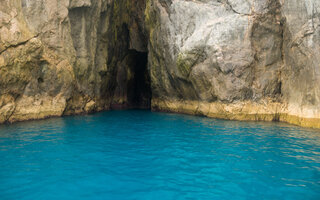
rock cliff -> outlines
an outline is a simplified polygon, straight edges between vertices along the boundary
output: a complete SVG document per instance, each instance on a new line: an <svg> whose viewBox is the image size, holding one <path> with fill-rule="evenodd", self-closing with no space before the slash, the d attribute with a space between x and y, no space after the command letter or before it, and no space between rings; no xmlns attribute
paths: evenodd
<svg viewBox="0 0 320 200"><path fill-rule="evenodd" d="M0 5L0 123L91 112L116 108L150 108L154 110L180 112L228 119L249 120L283 121L303 126L320 128L320 2L316 0L36 0L1 0Z"/></svg>

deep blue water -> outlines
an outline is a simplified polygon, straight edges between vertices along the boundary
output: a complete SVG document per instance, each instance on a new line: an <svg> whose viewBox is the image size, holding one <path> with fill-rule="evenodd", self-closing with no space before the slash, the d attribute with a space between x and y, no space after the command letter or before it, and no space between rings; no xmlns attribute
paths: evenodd
<svg viewBox="0 0 320 200"><path fill-rule="evenodd" d="M219 200L256 199L291 199L295 200L320 199L320 131L278 123L261 123L218 120L200 117L132 110L130 111L110 111L87 116L68 117L12 124L0 126L0 200L15 199L19 200L34 199L72 199L76 200L89 199L108 199L112 200L133 199L163 200L172 199L215 199Z"/></svg>

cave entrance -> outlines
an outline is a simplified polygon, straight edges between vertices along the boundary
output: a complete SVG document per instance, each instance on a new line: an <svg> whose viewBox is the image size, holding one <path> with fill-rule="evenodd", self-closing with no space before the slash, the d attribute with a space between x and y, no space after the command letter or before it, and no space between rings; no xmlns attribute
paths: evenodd
<svg viewBox="0 0 320 200"><path fill-rule="evenodd" d="M127 49L124 58L117 64L116 81L116 86L112 104L111 105L111 109L150 109L151 105L151 97L150 78L148 68L148 52L140 52L136 50L131 49Z"/></svg>
<svg viewBox="0 0 320 200"><path fill-rule="evenodd" d="M141 28L137 27L133 27L129 28L127 24L124 24L119 27L110 34L115 42L110 44L108 52L109 52L108 59L110 61L109 65L114 71L113 77L117 80L111 79L110 86L115 85L111 107L113 109L151 109L151 94L150 77L148 67L148 55L147 38Z"/></svg>
<svg viewBox="0 0 320 200"><path fill-rule="evenodd" d="M148 52L141 52L134 50L129 50L129 54L128 54L131 59L129 59L130 64L129 62L130 73L132 73L129 77L127 84L127 92L128 106L129 108L150 109L151 105L151 95L150 80L148 68Z"/></svg>

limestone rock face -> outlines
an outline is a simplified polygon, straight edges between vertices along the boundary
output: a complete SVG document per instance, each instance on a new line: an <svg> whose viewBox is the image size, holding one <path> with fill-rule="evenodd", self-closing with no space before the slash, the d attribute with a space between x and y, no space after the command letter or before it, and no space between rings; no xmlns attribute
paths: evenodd
<svg viewBox="0 0 320 200"><path fill-rule="evenodd" d="M281 1L283 15L286 19L286 28L284 32L284 44L283 49L284 53L283 80L283 92L284 98L288 103L288 113L291 115L307 118L320 119L320 1L316 0L305 0L301 1L295 0ZM317 127L320 127L320 121L313 120L318 124ZM288 120L289 122L293 122L292 120Z"/></svg>
<svg viewBox="0 0 320 200"><path fill-rule="evenodd" d="M2 0L0 4L0 123L65 115L92 112L110 108L113 104L122 107L149 107L150 92L143 84L149 80L143 76L138 81L135 75L139 70L147 74L146 62L147 56L147 41L144 29L144 14L145 2L125 0L121 1L101 0ZM137 61L136 56L142 59Z"/></svg>
<svg viewBox="0 0 320 200"><path fill-rule="evenodd" d="M252 120L285 121L299 125L320 128L320 2L316 0L36 0L0 0L0 123L98 111L113 108L150 107L150 98L152 109L196 114L229 119Z"/></svg>
<svg viewBox="0 0 320 200"><path fill-rule="evenodd" d="M283 27L281 20L280 5L276 1L264 2L264 8L257 7L249 1L244 0L240 1L174 1L167 7L157 1L149 1L150 17L147 21L150 25L150 61L153 91L156 98L164 96L170 98L211 102L218 101L229 103L246 100L259 100L265 98L277 98L280 93L280 69L282 65L281 52Z"/></svg>
<svg viewBox="0 0 320 200"><path fill-rule="evenodd" d="M209 1L204 0L148 0L146 12L146 23L149 29L150 38L149 53L149 63L153 96L152 105L153 109L173 111L232 119L268 120L285 121L305 126L320 127L320 106L319 73L320 67L319 56L320 40L319 35L320 3L316 0L216 0Z"/></svg>

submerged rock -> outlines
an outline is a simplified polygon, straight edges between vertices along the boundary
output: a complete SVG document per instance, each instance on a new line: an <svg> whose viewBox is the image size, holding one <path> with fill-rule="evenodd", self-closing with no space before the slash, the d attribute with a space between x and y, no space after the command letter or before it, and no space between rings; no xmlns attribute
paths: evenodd
<svg viewBox="0 0 320 200"><path fill-rule="evenodd" d="M92 112L112 108L146 108L210 116L229 119L250 120L284 121L304 126L320 128L320 3L316 0L164 0L42 0L38 1L20 0L2 0L0 7L0 122L6 122Z"/></svg>

